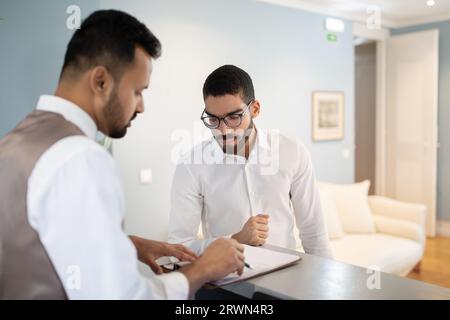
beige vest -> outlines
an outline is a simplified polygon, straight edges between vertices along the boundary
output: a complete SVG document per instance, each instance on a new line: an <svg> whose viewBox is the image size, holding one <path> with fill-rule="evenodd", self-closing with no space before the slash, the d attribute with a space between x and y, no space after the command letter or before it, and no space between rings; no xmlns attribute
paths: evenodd
<svg viewBox="0 0 450 320"><path fill-rule="evenodd" d="M27 186L28 180L36 163L44 152L58 141L66 137L76 135L84 135L80 129L57 113L35 110L30 114L10 133L0 140L0 299L66 299L67 297L61 281L58 276L42 244L36 231L30 226L27 216Z"/></svg>

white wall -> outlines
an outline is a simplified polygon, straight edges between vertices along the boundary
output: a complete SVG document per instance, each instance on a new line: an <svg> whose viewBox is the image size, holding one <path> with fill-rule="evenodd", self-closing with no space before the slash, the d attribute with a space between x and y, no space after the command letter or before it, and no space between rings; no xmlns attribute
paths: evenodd
<svg viewBox="0 0 450 320"><path fill-rule="evenodd" d="M327 42L322 15L246 0L191 0L169 1L165 0L137 1L101 0L100 8L119 8L135 15L146 24L162 40L163 56L155 62L150 89L145 94L146 112L135 121L126 138L114 143L114 155L122 172L127 202L126 228L128 232L158 239L166 239L169 205L169 194L174 165L171 159L171 150L178 142L170 140L172 133L181 127L193 133L195 123L203 110L202 85L207 75L216 68L224 64L234 64L243 68L253 77L257 97L262 103L262 113L255 123L261 128L275 128L299 135L312 153L317 175L320 179L338 182L352 182L354 167L353 147L354 143L353 69L354 63L351 25L346 23L346 33L338 35L339 41L335 43ZM344 91L346 96L345 137L343 141L311 144L311 93L315 90L333 90ZM139 170L149 167L153 173L153 183L146 185L139 184ZM343 149L351 150L348 158L343 157Z"/></svg>

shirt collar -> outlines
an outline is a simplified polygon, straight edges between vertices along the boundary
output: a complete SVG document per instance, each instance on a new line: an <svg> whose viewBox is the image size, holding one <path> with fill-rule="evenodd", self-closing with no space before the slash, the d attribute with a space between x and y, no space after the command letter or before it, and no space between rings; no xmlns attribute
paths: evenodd
<svg viewBox="0 0 450 320"><path fill-rule="evenodd" d="M38 101L36 109L44 111L52 112L57 113L63 116L66 120L71 122L75 124L86 136L94 140L96 139L97 127L95 123L91 117L82 109L77 105L63 98L51 95L41 95Z"/></svg>
<svg viewBox="0 0 450 320"><path fill-rule="evenodd" d="M249 159L251 159L254 153L255 149L258 149L258 152L263 151L270 151L270 145L268 141L268 134L265 130L261 130L257 129L256 140L252 150L251 150L250 154ZM218 142L216 141L214 137L212 137L210 141L210 145L213 149L213 152L218 152L219 154L223 154L223 158L227 157L232 158L242 158L244 157L232 154L224 153Z"/></svg>

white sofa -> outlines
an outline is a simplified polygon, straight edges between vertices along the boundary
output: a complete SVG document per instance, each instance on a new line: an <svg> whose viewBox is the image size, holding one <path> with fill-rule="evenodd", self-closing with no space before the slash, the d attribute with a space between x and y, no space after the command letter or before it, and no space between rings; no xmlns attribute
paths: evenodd
<svg viewBox="0 0 450 320"><path fill-rule="evenodd" d="M405 276L413 270L420 271L420 263L423 256L425 244L425 223L426 207L421 204L407 203L380 196L368 196L370 181L346 185L341 185L319 182L318 187L331 247L334 258L336 260L366 268L376 269L385 272L401 276ZM298 229L294 227L294 234L296 238L298 251L304 252L300 241ZM203 238L201 225L198 232L198 239Z"/></svg>
<svg viewBox="0 0 450 320"><path fill-rule="evenodd" d="M426 206L419 204L414 204L402 202L380 196L368 196L369 181L349 185L340 185L325 183L318 183L322 206L325 216L331 247L335 260L367 268L377 268L381 271L398 275L405 276L414 269L420 272L420 262L423 255L425 243L425 224ZM297 237L299 251L301 249L301 243Z"/></svg>

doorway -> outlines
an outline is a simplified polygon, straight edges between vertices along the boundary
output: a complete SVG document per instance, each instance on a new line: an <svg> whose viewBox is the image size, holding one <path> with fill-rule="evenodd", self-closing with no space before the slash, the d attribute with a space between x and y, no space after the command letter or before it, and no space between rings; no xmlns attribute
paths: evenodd
<svg viewBox="0 0 450 320"><path fill-rule="evenodd" d="M359 182L365 180L371 181L369 192L370 196L375 193L376 177L376 171L375 167L376 157L376 121L377 73L377 42L363 38L355 37L355 114L355 181Z"/></svg>

